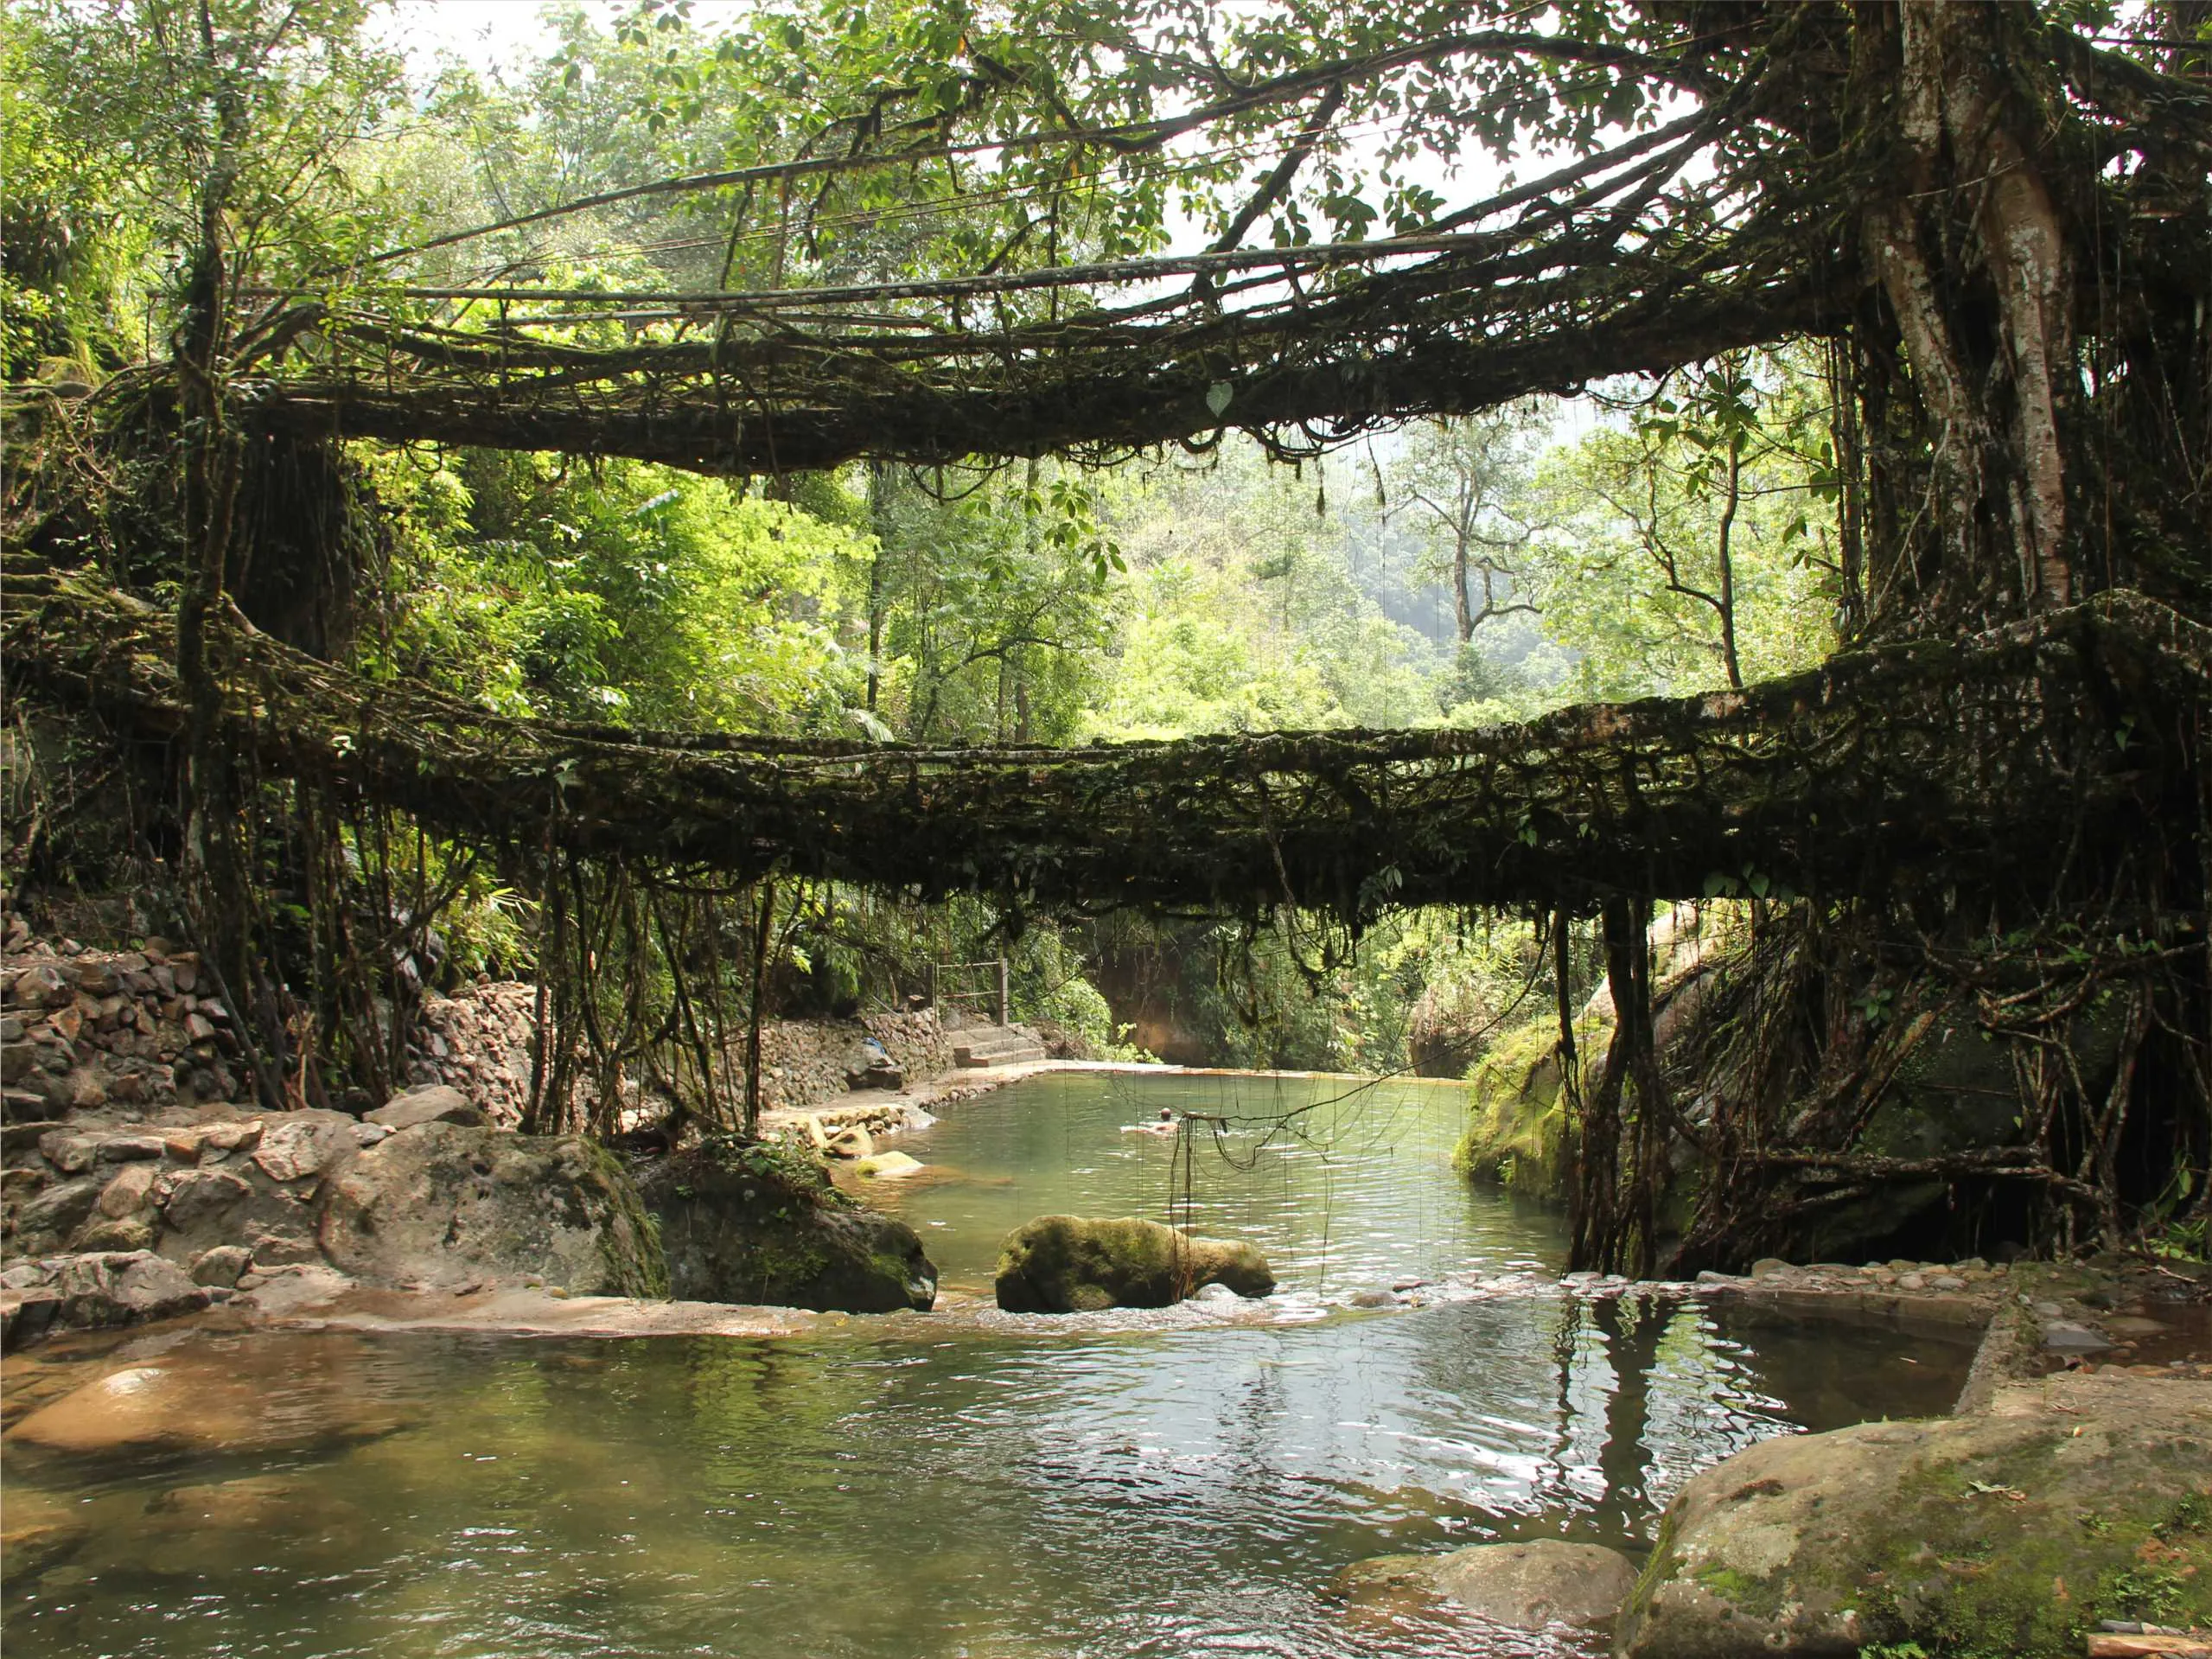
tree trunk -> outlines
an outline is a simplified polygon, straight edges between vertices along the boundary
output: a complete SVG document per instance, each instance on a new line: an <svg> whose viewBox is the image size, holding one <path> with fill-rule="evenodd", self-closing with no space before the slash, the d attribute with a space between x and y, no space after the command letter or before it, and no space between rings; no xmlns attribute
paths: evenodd
<svg viewBox="0 0 2212 1659"><path fill-rule="evenodd" d="M1453 571L1453 595L1455 603L1457 634L1459 644L1463 647L1472 641L1476 625L1469 590L1469 533L1465 525L1456 526Z"/></svg>
<svg viewBox="0 0 2212 1659"><path fill-rule="evenodd" d="M868 665L865 693L865 710L871 715L878 714L883 628L886 621L885 561L891 528L889 500L892 484L892 469L889 463L879 462L870 464L868 494L870 512L877 546L870 563L867 603Z"/></svg>
<svg viewBox="0 0 2212 1659"><path fill-rule="evenodd" d="M760 885L758 913L754 943L745 1061L743 1133L749 1139L758 1136L762 1101L762 1033L767 967L774 917L775 888L773 878L763 878Z"/></svg>
<svg viewBox="0 0 2212 1659"><path fill-rule="evenodd" d="M1864 246L1901 340L1933 455L1928 536L1908 534L1876 552L1887 565L1876 572L1876 628L1891 632L1989 620L2069 603L2075 590L2065 437L2077 373L2072 313L2075 280L2065 225L2046 176L2042 123L2020 89L2050 77L2018 36L2033 17L2012 8L1930 0L1903 0L1863 11L1862 50L1884 53L1888 71L1863 75L1865 84L1894 93L1897 195L1869 208L1863 222Z"/></svg>

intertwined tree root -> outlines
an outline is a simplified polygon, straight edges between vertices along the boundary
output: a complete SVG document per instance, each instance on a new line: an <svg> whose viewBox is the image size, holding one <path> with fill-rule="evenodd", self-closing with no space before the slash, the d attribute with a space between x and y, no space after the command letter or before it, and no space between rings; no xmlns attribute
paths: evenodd
<svg viewBox="0 0 2212 1659"><path fill-rule="evenodd" d="M374 683L283 646L231 616L215 628L225 742L273 775L403 810L462 840L757 875L775 868L893 890L984 891L1017 904L1094 911L1125 905L1246 914L1291 903L1358 921L1388 905L1593 905L1607 896L1692 896L1720 890L1832 896L1884 891L1900 877L1979 891L2043 890L2069 864L2136 851L2151 826L2193 826L2212 658L2212 631L2136 594L2114 593L1966 640L1921 640L1839 656L1819 669L1734 692L1584 706L1484 731L1340 731L1214 737L1076 749L935 749L629 731L505 718L412 685ZM10 688L94 712L138 737L175 739L186 727L167 614L77 576L13 572L3 641Z"/></svg>

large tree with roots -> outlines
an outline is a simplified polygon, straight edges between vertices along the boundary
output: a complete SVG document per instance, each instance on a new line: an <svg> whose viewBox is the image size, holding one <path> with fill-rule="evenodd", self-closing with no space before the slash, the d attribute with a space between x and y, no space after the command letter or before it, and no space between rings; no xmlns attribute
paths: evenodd
<svg viewBox="0 0 2212 1659"><path fill-rule="evenodd" d="M97 63L80 95L135 98L187 186L172 350L105 380L93 424L173 444L184 527L175 623L52 577L16 632L10 673L186 743L210 943L234 976L255 973L235 916L238 757L403 803L434 825L558 852L912 882L911 854L963 826L974 851L942 877L1022 903L1323 906L1350 921L1412 897L1539 907L1565 949L1572 917L1598 915L1619 1019L1577 1117L1577 1253L1591 1265L1652 1267L1663 1232L1652 1207L1673 1148L1694 1145L1705 1173L1678 1262L1741 1255L1852 1198L1933 1181L2061 1239L2122 1228L2212 1153L2203 630L2212 593L2212 7L1602 1L1213 7L1184 3L765 8L704 60L656 59L646 113L702 132L698 169L374 244L262 235L303 176L256 160L320 84L317 7L143 3L166 29L77 7L59 13ZM1228 744L1067 757L702 746L666 735L418 724L360 718L374 702L240 582L303 547L298 495L344 493L332 441L360 438L614 455L770 478L863 457L928 469L1052 453L1100 461L1241 429L1296 456L1408 416L1454 416L1792 341L1826 359L1849 659L1804 683L1740 699L1585 711L1482 741ZM1713 879L1794 895L1684 1044L1710 1075L1692 1113L1654 1046L1650 900L1709 891ZM2015 1059L2021 1121L2005 1145L1906 1156L1869 1148L1867 1126L1930 1030L1964 1021L2004 1038ZM714 249L647 287L558 286L536 239L577 216L681 212L709 225ZM50 555L92 537L81 471L18 463L9 487L17 545ZM60 406L29 399L18 456L61 455ZM1163 253L1173 206L1208 226L1202 251ZM2110 1002L2117 1036L2084 1062L2082 1011ZM649 48L666 16L648 4L627 26ZM278 639L226 622L227 597Z"/></svg>

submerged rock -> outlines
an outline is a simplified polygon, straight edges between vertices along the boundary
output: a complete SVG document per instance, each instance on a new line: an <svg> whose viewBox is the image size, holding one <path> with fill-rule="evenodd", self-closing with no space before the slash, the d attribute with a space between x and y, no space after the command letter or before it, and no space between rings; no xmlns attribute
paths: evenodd
<svg viewBox="0 0 2212 1659"><path fill-rule="evenodd" d="M397 1413L367 1395L355 1345L341 1338L319 1337L292 1343L180 1352L109 1373L24 1418L5 1438L10 1457L33 1452L77 1458L265 1456L321 1450L383 1436L405 1425Z"/></svg>
<svg viewBox="0 0 2212 1659"><path fill-rule="evenodd" d="M902 1152L894 1150L877 1153L858 1160L852 1166L854 1174L864 1179L889 1179L902 1178L920 1171L925 1167L921 1161Z"/></svg>
<svg viewBox="0 0 2212 1659"><path fill-rule="evenodd" d="M449 1287L537 1280L571 1293L647 1296L666 1293L666 1279L653 1230L629 1177L610 1154L577 1136L527 1136L434 1121L401 1131L348 1160L329 1185L319 1224L322 1251L342 1272L370 1283Z"/></svg>
<svg viewBox="0 0 2212 1659"><path fill-rule="evenodd" d="M1272 1292L1275 1281L1264 1255L1247 1241L1195 1238L1157 1222L1133 1218L1096 1219L1052 1215L1033 1220L1006 1237L997 1264L996 1293L998 1307L1010 1312L1087 1312L1112 1307L1163 1307L1182 1299L1204 1285L1220 1283L1245 1297L1262 1297Z"/></svg>
<svg viewBox="0 0 2212 1659"><path fill-rule="evenodd" d="M1765 1659L1773 1654L1854 1656L1874 1647L2074 1659L2100 1618L2144 1618L2183 1625L2212 1620L2212 1407L2196 1384L2100 1374L2000 1389L1988 1415L1871 1425L1766 1441L1690 1480L1667 1512L1652 1562L1622 1621L1620 1651L1629 1659Z"/></svg>
<svg viewBox="0 0 2212 1659"><path fill-rule="evenodd" d="M377 1529L365 1511L332 1490L332 1484L312 1477L267 1473L225 1481L175 1486L156 1496L127 1525L105 1530L78 1553L78 1560L95 1573L116 1572L207 1579L262 1572L273 1558L287 1571L340 1572L359 1565Z"/></svg>
<svg viewBox="0 0 2212 1659"><path fill-rule="evenodd" d="M859 1312L927 1310L934 1305L937 1275L911 1226L861 1206L832 1187L826 1169L796 1149L717 1137L660 1162L641 1174L639 1187L659 1226L671 1294L678 1298Z"/></svg>
<svg viewBox="0 0 2212 1659"><path fill-rule="evenodd" d="M11 1485L7 1495L4 1515L0 1515L0 1576L15 1584L68 1557L84 1541L89 1528L74 1504L59 1495Z"/></svg>
<svg viewBox="0 0 2212 1659"><path fill-rule="evenodd" d="M1588 1630L1610 1630L1635 1586L1636 1570L1623 1555L1599 1546L1543 1540L1528 1542L1476 1546L1438 1554L1389 1556L1356 1563L1340 1574L1339 1589L1355 1605L1381 1607L1446 1600L1488 1625L1536 1632L1557 1624Z"/></svg>

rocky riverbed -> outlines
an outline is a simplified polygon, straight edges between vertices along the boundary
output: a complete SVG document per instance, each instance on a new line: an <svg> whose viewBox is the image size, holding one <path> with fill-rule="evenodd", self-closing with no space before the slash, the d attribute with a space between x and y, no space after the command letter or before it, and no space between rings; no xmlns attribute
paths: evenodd
<svg viewBox="0 0 2212 1659"><path fill-rule="evenodd" d="M1979 1325L1985 1335L1953 1415L1766 1440L1692 1477L1665 1512L1651 1557L1640 1566L1616 1552L1570 1544L1495 1546L1362 1562L1342 1575L1339 1591L1353 1611L1461 1620L1475 1631L1570 1627L1611 1633L1620 1659L1767 1659L1768 1656L1963 1655L2075 1659L2100 1631L2153 1632L2143 1651L2197 1652L2205 1635L2157 1635L2212 1624L2212 1323L2196 1283L2151 1264L2111 1257L2082 1265L1893 1262L1860 1267L1763 1262L1746 1276L1701 1274L1699 1292L1776 1321L1843 1318L1930 1330ZM1584 1293L1607 1294L1612 1282L1578 1275Z"/></svg>

